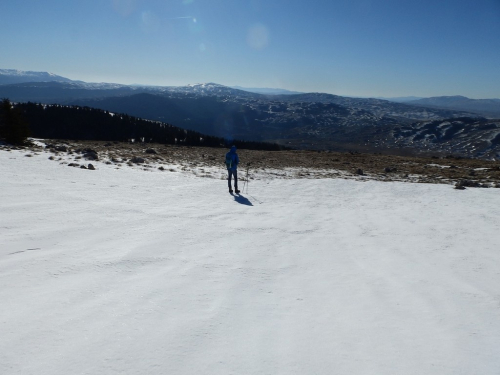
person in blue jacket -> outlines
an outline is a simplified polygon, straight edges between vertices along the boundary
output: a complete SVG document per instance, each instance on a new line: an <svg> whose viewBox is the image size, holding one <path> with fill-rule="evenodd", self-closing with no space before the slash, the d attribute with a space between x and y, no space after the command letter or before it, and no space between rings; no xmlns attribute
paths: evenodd
<svg viewBox="0 0 500 375"><path fill-rule="evenodd" d="M234 176L234 187L237 194L241 191L238 190L237 166L239 163L239 158L236 152L236 146L233 145L230 150L226 155L225 161L228 172L228 183L229 193L233 193L231 185L231 180Z"/></svg>

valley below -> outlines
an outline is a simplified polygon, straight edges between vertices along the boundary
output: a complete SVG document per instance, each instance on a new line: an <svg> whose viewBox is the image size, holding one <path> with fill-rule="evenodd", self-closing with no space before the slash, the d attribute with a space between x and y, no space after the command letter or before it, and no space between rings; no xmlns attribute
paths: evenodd
<svg viewBox="0 0 500 375"><path fill-rule="evenodd" d="M445 107L451 99L447 98L431 101L432 105L424 106L425 101L415 101L411 104L371 98L354 98L322 93L311 93L280 95L266 95L237 89L213 83L191 85L179 87L147 87L92 83L74 82L30 82L0 85L0 96L6 97L15 102L33 102L45 105L58 105L95 108L114 114L123 114L152 121L156 121L211 136L221 137L228 140L239 140L276 143L282 146L302 150L372 153L443 157L451 154L462 157L495 160L500 159L500 115L500 107L495 100L487 102L469 99L461 111L458 107ZM466 97L457 102L462 104ZM471 108L479 110L472 113ZM130 138L136 137L131 133Z"/></svg>

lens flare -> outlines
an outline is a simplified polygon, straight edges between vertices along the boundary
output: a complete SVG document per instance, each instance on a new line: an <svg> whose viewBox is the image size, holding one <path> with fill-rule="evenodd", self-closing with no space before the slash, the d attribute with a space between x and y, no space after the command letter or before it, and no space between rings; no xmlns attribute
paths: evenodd
<svg viewBox="0 0 500 375"><path fill-rule="evenodd" d="M247 35L247 44L252 48L258 50L262 49L268 46L269 42L269 32L266 26L260 24L256 24L249 29Z"/></svg>

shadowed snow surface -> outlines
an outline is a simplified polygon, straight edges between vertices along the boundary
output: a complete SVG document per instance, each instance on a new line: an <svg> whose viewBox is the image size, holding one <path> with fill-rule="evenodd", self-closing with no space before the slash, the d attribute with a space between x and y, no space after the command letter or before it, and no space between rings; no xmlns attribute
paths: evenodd
<svg viewBox="0 0 500 375"><path fill-rule="evenodd" d="M497 246L500 241L500 195L496 189L453 190L450 186L336 179L251 181L248 192L237 198L227 194L226 181L188 176L178 173L154 173L131 169L116 170L103 164L95 171L64 167L40 155L28 158L16 151L0 153L0 374L8 374L372 374L498 374L500 370L500 253Z"/></svg>

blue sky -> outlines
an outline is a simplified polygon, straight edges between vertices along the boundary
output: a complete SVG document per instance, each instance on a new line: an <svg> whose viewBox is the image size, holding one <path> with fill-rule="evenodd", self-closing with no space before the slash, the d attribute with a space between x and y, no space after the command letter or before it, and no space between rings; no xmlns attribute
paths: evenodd
<svg viewBox="0 0 500 375"><path fill-rule="evenodd" d="M0 33L3 37L0 52L0 68L41 71L47 71L70 78L93 82L113 82L129 84L182 85L193 83L214 82L231 86L282 88L307 92L323 92L349 96L416 96L463 95L473 98L500 98L500 0L332 0L328 1L240 0L23 0L0 2Z"/></svg>

